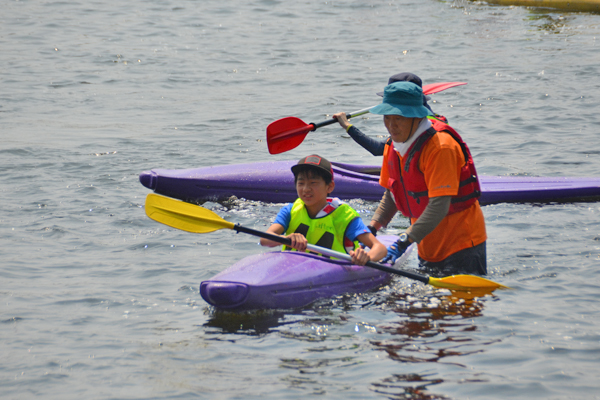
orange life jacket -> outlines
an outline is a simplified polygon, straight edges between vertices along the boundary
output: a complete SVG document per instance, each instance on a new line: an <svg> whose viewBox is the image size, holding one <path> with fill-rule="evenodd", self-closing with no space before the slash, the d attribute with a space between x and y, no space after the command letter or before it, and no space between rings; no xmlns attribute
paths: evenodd
<svg viewBox="0 0 600 400"><path fill-rule="evenodd" d="M452 214L466 209L476 202L481 194L480 187L474 163L470 152L466 144L455 130L442 121L431 119L432 127L422 134L411 146L403 159L403 171L401 171L400 159L393 146L393 142L389 139L384 152L387 160L388 178L387 187L393 195L397 208L405 217L418 218L424 211L429 201L428 190L423 172L418 167L420 157L424 146L438 132L444 131L448 133L457 141L461 148L465 159L465 165L461 168L459 190L457 195L453 196L448 214Z"/></svg>

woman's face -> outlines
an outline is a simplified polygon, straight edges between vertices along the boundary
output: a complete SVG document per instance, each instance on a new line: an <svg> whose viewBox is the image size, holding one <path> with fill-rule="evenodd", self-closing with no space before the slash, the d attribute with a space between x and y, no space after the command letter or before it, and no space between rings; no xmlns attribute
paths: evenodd
<svg viewBox="0 0 600 400"><path fill-rule="evenodd" d="M411 137L416 124L418 127L418 123L415 123L417 119L415 118L409 118L397 115L384 115L384 123L394 142L405 142Z"/></svg>

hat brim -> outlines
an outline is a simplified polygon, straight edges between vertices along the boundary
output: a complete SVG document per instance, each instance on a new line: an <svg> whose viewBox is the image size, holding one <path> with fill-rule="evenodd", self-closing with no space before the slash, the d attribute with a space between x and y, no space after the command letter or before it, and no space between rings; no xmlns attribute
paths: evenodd
<svg viewBox="0 0 600 400"><path fill-rule="evenodd" d="M313 164L296 164L291 167L291 170L294 175L298 174L300 170L305 169L305 170L310 169L319 170L324 172L330 177L332 181L334 180L333 173L333 171L326 168L322 166Z"/></svg>
<svg viewBox="0 0 600 400"><path fill-rule="evenodd" d="M434 115L429 109L424 106L416 106L394 105L387 103L382 103L374 107L369 110L370 114L383 115L396 115L403 116L409 118L423 118L429 115Z"/></svg>

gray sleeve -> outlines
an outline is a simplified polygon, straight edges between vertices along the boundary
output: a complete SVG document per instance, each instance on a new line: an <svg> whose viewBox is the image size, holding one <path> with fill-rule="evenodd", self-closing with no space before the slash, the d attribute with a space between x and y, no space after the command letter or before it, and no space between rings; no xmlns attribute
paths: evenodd
<svg viewBox="0 0 600 400"><path fill-rule="evenodd" d="M386 190L380 202L378 207L375 212L372 219L377 222L381 224L385 228L392 219L397 212L397 208L389 190Z"/></svg>
<svg viewBox="0 0 600 400"><path fill-rule="evenodd" d="M434 230L447 214L449 210L451 202L451 196L431 197L427 206L420 217L412 224L407 231L410 238L417 243Z"/></svg>

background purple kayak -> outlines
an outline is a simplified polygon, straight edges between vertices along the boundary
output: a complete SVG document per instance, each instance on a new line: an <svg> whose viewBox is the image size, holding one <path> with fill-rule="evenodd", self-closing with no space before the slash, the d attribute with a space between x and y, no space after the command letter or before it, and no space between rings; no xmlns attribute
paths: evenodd
<svg viewBox="0 0 600 400"><path fill-rule="evenodd" d="M243 199L275 203L291 202L297 198L292 175L290 168L297 162L291 160L214 166L194 169L154 169L142 172L138 177L143 185L159 194L192 202L200 202L208 200L220 200L235 196ZM600 199L600 178L570 177L491 176L480 176L482 195L479 202L483 205L502 203L517 203L532 202L536 203L590 201ZM336 186L332 195L344 199L360 198L371 201L378 201L384 192L378 181L379 167L374 165L355 165L334 162L334 178Z"/></svg>

